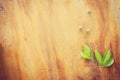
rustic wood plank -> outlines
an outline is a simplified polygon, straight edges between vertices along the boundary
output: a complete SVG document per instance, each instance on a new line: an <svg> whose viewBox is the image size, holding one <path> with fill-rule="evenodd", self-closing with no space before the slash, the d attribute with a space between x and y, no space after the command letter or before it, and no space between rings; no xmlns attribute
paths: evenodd
<svg viewBox="0 0 120 80"><path fill-rule="evenodd" d="M120 80L119 73L120 75L120 53L119 55L120 47L120 0L0 0L0 80ZM79 54L82 49L82 44L87 44L93 49L98 49L102 54L107 49L111 49L113 55L115 59L114 65L108 68L101 69L101 68L91 65L90 61L85 61ZM81 25L83 27L80 29Z"/></svg>

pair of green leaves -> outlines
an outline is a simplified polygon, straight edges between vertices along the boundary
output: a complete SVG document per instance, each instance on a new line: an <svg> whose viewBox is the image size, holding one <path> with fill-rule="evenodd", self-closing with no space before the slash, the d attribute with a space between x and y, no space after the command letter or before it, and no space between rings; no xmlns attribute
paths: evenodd
<svg viewBox="0 0 120 80"><path fill-rule="evenodd" d="M110 50L105 51L104 56L103 54L103 58L102 56L96 49L95 52L95 56L97 60L102 67L107 67L111 66L114 62L114 58L111 58L111 54Z"/></svg>
<svg viewBox="0 0 120 80"><path fill-rule="evenodd" d="M91 60L91 48L90 50L89 46L85 45L83 45L83 52L80 53L80 55L84 58Z"/></svg>
<svg viewBox="0 0 120 80"><path fill-rule="evenodd" d="M114 62L114 58L111 58L111 55L110 50L106 51L103 56L102 58L102 56L96 49L94 52L96 59L101 66L103 67L107 67L111 66ZM83 52L80 53L80 54L83 58L91 60L92 57L91 52L92 52L89 46L85 45L83 45Z"/></svg>

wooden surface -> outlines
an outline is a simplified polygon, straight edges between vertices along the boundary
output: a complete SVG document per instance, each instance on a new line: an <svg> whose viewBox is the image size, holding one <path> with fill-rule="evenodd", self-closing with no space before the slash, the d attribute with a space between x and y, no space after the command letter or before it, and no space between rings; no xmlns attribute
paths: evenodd
<svg viewBox="0 0 120 80"><path fill-rule="evenodd" d="M120 80L120 75L119 77L120 71L120 0L0 0L0 80ZM111 49L113 57L116 59L114 65L108 68L101 69L101 68L91 65L90 61L86 61L80 57L80 53L83 44L87 44L93 49L98 49L102 54L107 49ZM84 27L80 30L81 25ZM86 31L90 31L89 33Z"/></svg>

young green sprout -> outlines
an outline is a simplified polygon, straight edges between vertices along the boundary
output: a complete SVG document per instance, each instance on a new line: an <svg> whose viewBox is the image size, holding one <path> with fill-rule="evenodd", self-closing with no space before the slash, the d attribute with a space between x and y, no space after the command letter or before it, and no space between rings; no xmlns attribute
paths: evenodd
<svg viewBox="0 0 120 80"><path fill-rule="evenodd" d="M85 45L83 45L83 52L80 53L80 54L83 58L91 60L91 48L90 50L89 46Z"/></svg>
<svg viewBox="0 0 120 80"><path fill-rule="evenodd" d="M111 58L111 54L110 50L105 51L104 56L103 54L103 58L101 55L96 49L95 51L95 55L96 59L101 66L103 67L107 67L111 66L114 62L114 58Z"/></svg>
<svg viewBox="0 0 120 80"><path fill-rule="evenodd" d="M111 54L110 50L105 51L103 56L96 50L95 50L93 55L90 53L92 52L89 46L85 45L83 45L83 52L80 53L81 57L83 57L84 58L92 61L92 56L93 58L94 54L97 61L100 65L100 66L104 67L108 67L112 65L114 62L114 58L111 58Z"/></svg>

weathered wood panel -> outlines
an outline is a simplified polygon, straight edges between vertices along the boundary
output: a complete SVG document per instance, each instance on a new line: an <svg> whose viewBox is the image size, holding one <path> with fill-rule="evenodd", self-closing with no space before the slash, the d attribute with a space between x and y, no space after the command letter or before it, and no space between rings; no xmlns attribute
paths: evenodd
<svg viewBox="0 0 120 80"><path fill-rule="evenodd" d="M120 0L0 0L0 80L120 80L120 75L119 77L120 71L120 32ZM115 61L114 65L109 68L100 69L100 67L92 66L90 62L86 62L85 60L81 58L79 53L82 49L82 45L86 43L94 49L98 49L102 53L107 49L111 49L114 57ZM80 30L81 25L84 27ZM86 32L90 30L90 33Z"/></svg>

